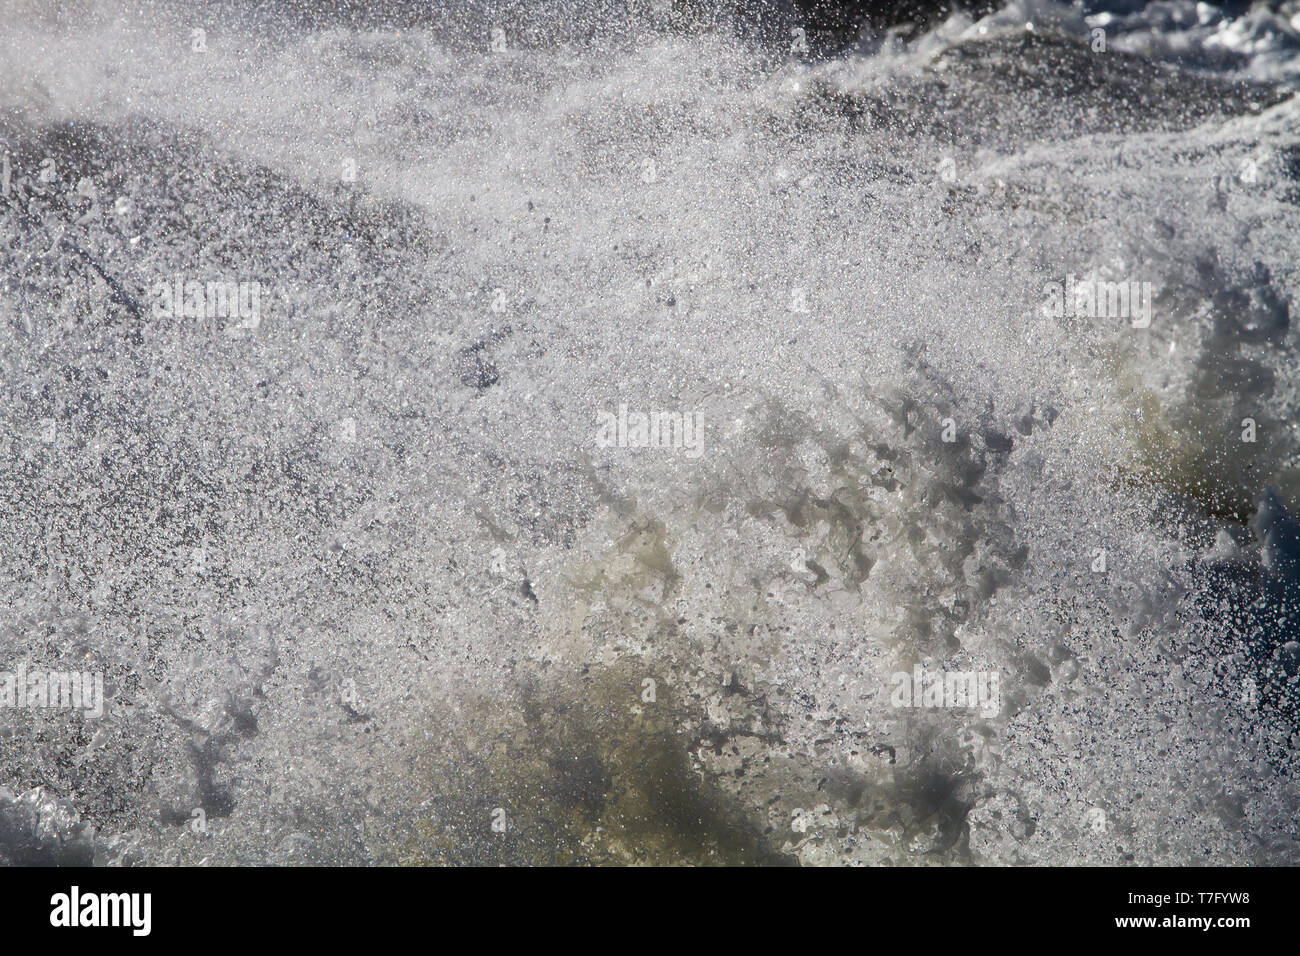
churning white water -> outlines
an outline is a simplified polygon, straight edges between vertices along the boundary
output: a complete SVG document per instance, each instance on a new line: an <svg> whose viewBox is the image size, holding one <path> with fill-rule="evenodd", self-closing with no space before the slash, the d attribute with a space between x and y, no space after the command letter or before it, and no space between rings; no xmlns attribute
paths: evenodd
<svg viewBox="0 0 1300 956"><path fill-rule="evenodd" d="M618 30L561 31L552 20L353 27L123 2L15 12L0 39L0 136L7 152L0 313L0 665L102 672L108 700L100 719L18 698L0 712L0 853L13 860L315 862L1288 863L1298 853L1293 754L1300 658L1291 588L1300 558L1295 301L1300 282L1300 131L1296 7L1259 6L1235 15L1189 2L1085 8L1016 3L979 22L959 14L914 38L878 32L834 57L759 44L676 17L629 12ZM205 284L236 284L219 302Z"/></svg>

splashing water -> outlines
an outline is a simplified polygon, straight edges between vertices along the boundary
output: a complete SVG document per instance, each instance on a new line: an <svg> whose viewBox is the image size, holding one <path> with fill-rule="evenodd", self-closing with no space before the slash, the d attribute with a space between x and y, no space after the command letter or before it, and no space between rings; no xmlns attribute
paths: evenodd
<svg viewBox="0 0 1300 956"><path fill-rule="evenodd" d="M313 22L225 3L199 15L165 3L21 16L0 44L0 134L7 155L0 300L0 591L12 611L0 630L0 669L72 662L107 675L109 705L98 722L53 709L0 709L0 854L162 862L1280 863L1295 859L1296 630L1297 399L1292 314L1300 237L1295 10L1259 5L1240 15L1193 3L1077 7L1016 2L981 20L959 13L922 31L863 31L835 54L748 37L683 11L518 10L457 21Z"/></svg>

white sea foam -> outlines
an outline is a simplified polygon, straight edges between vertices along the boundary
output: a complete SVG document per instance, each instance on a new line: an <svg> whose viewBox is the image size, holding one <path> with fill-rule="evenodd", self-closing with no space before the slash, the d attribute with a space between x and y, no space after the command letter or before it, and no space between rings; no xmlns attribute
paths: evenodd
<svg viewBox="0 0 1300 956"><path fill-rule="evenodd" d="M1297 500L1294 341L1288 310L1297 290L1297 107L1270 89L1218 97L1210 78L1290 80L1297 65L1284 12L1229 20L1173 3L1124 14L1018 2L978 24L962 17L871 55L775 63L721 34L658 33L631 44L489 45L418 29L248 35L238 20L205 20L207 54L191 52L184 15L143 26L102 6L83 21L20 28L0 42L0 102L34 127L73 119L119 130L138 120L191 131L205 145L159 161L255 164L328 206L397 204L422 225L375 300L357 237L335 233L313 246L286 217L266 265L276 283L321 281L289 319L268 313L245 343L144 337L145 367L241 370L238 386L203 386L145 403L262 450L248 460L202 451L218 509L262 457L326 483L342 468L360 490L339 509L240 534L206 525L219 564L252 595L232 606L207 568L144 584L133 599L162 622L175 606L200 608L206 641L164 637L152 707L224 744L234 809L216 854L292 859L298 837L248 849L275 805L337 787L338 767L392 768L399 736L420 737L435 699L444 725L475 739L444 702L472 690L511 707L520 671L623 665L674 688L695 766L753 819L804 825L777 845L805 861L1286 862L1296 853L1286 727L1262 721L1235 693L1252 665L1244 633L1207 620L1196 599L1216 596L1185 555L1256 554L1241 511L1272 481L1265 525L1284 528L1278 508ZM592 421L628 401L638 408L696 410L709 432L699 455L595 453ZM890 707L893 674L914 670L1000 675L998 712ZM1043 288L1071 275L1153 289L1148 323L1043 314ZM209 243L171 239L120 263L130 275L208 274ZM182 751L159 746L159 806L184 821L201 791ZM391 730L378 746L342 733L323 696L347 674L355 721L379 714ZM71 590L32 580L5 590L32 618L76 604ZM153 567L154 539L85 531L123 566ZM405 778L365 796L366 812L411 813L427 796ZM126 610L94 611L89 641L114 654ZM348 436L302 458L307 422L350 422ZM39 315L28 333L11 297L5 333L53 349ZM274 800L259 790L260 760L290 770ZM5 379L32 390L39 375L7 349ZM1130 51L1193 65L1142 74ZM143 176L122 186L140 204L160 188ZM800 810L827 801L842 828ZM1106 53L1087 46L1096 27L1111 31ZM106 361L140 375L125 347ZM329 851L385 859L374 845ZM219 213L237 237L244 209ZM1265 439L1245 443L1246 417Z"/></svg>

